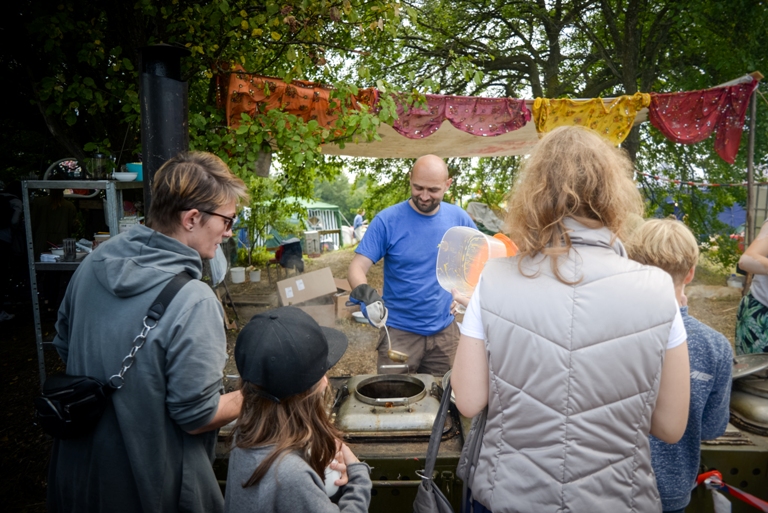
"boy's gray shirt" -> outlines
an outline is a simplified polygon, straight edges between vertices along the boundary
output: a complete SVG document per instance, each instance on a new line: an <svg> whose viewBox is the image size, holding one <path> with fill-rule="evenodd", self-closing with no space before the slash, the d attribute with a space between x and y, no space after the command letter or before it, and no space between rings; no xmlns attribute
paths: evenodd
<svg viewBox="0 0 768 513"><path fill-rule="evenodd" d="M225 513L257 512L262 513L287 513L302 512L325 513L365 513L369 509L371 493L370 467L364 463L355 463L347 465L349 482L340 489L341 496L338 501L338 505L333 503L326 494L324 484L320 477L301 456L294 452L289 452L272 465L263 478L255 485L245 488L241 485L249 480L256 467L273 451L274 445L250 449L234 448L230 454L225 497Z"/></svg>

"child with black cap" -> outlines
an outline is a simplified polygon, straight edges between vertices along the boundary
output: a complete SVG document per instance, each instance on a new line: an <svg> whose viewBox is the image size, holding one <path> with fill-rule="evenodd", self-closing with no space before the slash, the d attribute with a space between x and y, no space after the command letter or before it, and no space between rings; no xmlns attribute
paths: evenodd
<svg viewBox="0 0 768 513"><path fill-rule="evenodd" d="M368 512L371 493L370 466L360 462L348 447L340 441L341 434L326 415L324 395L329 382L325 373L344 355L348 342L346 336L337 330L320 326L306 313L296 307L282 307L253 317L239 334L235 348L235 360L242 382L243 405L234 429L234 446L230 455L225 500L225 511L230 513L259 511L265 513L312 511L317 512ZM341 454L349 482L337 478L335 484L340 485L338 505L331 502L329 496L334 492L328 470L337 453Z"/></svg>

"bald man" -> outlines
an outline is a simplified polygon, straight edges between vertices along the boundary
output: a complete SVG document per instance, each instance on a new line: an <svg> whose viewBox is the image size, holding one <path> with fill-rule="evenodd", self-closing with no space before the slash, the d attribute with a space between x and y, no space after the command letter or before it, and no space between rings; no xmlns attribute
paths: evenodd
<svg viewBox="0 0 768 513"><path fill-rule="evenodd" d="M458 328L450 312L451 294L441 288L436 279L436 263L438 247L445 232L456 225L477 228L466 212L459 207L441 201L452 182L444 160L434 155L426 155L417 159L410 174L411 198L380 212L371 222L348 269L348 279L353 289L351 297L359 301L371 323L379 327L385 321L391 340L392 349L408 354L407 367L389 368L400 363L389 359L387 336L384 328L380 329L377 364L380 373L399 372L413 372L441 375L451 368L459 337ZM367 283L367 274L371 266L384 258L384 300ZM378 302L386 307L378 309Z"/></svg>

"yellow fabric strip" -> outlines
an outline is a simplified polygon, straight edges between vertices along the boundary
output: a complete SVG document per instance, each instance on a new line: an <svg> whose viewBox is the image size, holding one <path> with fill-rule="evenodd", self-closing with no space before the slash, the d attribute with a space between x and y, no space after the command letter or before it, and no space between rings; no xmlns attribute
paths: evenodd
<svg viewBox="0 0 768 513"><path fill-rule="evenodd" d="M537 130L541 136L559 126L583 126L594 130L615 145L620 144L627 136L632 127L636 114L641 108L648 107L650 103L650 95L646 93L636 93L630 96L625 95L617 98L609 104L605 104L601 98L586 100L554 99L536 98L533 107L533 118Z"/></svg>

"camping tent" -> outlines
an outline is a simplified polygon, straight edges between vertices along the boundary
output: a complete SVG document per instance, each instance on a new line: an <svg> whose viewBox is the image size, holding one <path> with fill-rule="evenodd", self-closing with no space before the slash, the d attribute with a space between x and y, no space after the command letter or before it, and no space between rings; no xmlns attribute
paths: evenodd
<svg viewBox="0 0 768 513"><path fill-rule="evenodd" d="M318 201L310 201L294 198L293 201L299 202L306 211L306 217L305 224L307 230L315 230L319 232L321 244L328 241L336 248L343 246L343 242L341 234L342 223L340 210L338 206Z"/></svg>
<svg viewBox="0 0 768 513"><path fill-rule="evenodd" d="M303 213L304 220L301 225L297 216L293 215L289 221L296 225L295 232L301 232L313 230L318 231L322 242L326 241L338 248L344 245L341 235L341 214L338 206L318 201L309 201L298 198L287 198L287 202L298 203ZM279 233L270 226L266 230L271 236L265 241L257 240L257 245L263 245L269 249L274 249L282 243L282 239ZM239 228L238 241L243 248L248 246L248 236L245 228ZM242 214L245 220L249 216L250 208L245 206Z"/></svg>

